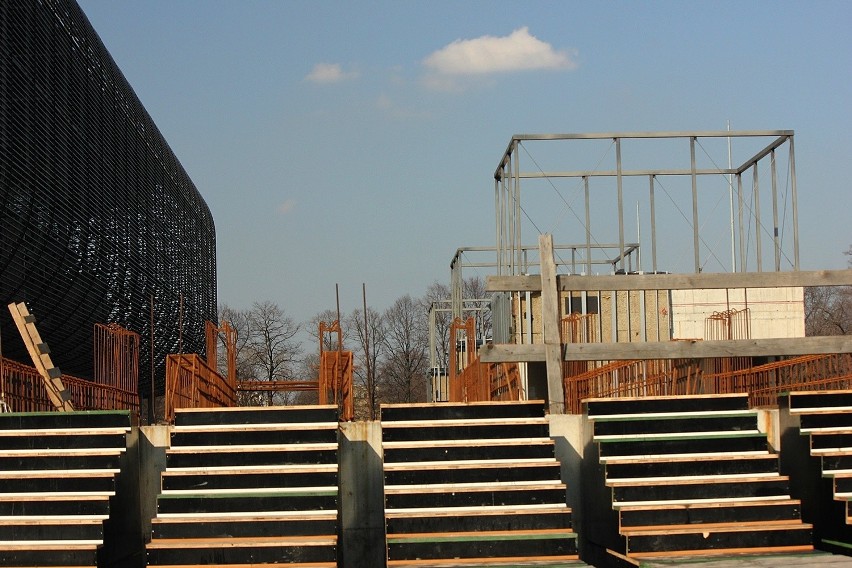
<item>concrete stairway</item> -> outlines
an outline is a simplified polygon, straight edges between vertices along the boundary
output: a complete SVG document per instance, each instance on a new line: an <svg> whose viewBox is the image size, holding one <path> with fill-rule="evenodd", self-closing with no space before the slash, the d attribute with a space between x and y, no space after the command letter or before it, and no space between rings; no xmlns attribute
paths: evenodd
<svg viewBox="0 0 852 568"><path fill-rule="evenodd" d="M126 450L126 435L130 428L130 415L126 412L43 412L39 413L0 413L0 566L98 566L98 549L103 545L104 523L110 514L110 498L114 496L121 455Z"/></svg>
<svg viewBox="0 0 852 568"><path fill-rule="evenodd" d="M337 416L335 406L314 406L191 410L178 411L167 452L157 516L153 521L153 536L146 548L149 566L245 566L263 564L320 568L337 566L338 521Z"/></svg>
<svg viewBox="0 0 852 568"><path fill-rule="evenodd" d="M529 403L505 403L390 405L382 407L385 501L388 566L571 566L577 558L576 536L571 527L571 512L566 503L566 487L560 480L560 467L554 456L554 447L543 411L541 401Z"/></svg>
<svg viewBox="0 0 852 568"><path fill-rule="evenodd" d="M806 551L812 550L811 526L801 522L799 501L790 498L789 479L779 474L779 457L769 451L766 435L758 431L758 413L749 410L747 395L715 395L709 396L637 398L633 399L596 399L587 401L588 415L594 422L594 440L599 452L599 466L605 474L605 491L616 514L618 537L608 543L614 552L633 559L730 554Z"/></svg>
<svg viewBox="0 0 852 568"><path fill-rule="evenodd" d="M815 542L831 550L841 550L848 555L852 549L852 391L823 391L819 392L798 392L789 394L787 403L781 406L789 409L789 414L798 424L798 437L795 432L781 443L785 455L790 448L789 455L783 456L782 465L789 473L797 489L802 489L806 507L803 512L804 518L814 524Z"/></svg>

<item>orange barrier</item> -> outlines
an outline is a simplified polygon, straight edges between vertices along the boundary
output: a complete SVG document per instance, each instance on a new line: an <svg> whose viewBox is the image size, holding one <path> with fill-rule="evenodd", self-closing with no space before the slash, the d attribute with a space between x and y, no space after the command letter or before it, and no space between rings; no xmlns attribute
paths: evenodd
<svg viewBox="0 0 852 568"><path fill-rule="evenodd" d="M179 408L205 408L232 407L236 405L236 387L225 378L221 376L216 370L209 366L208 362L197 354L173 354L166 357L165 419L169 421L173 420L175 410Z"/></svg>

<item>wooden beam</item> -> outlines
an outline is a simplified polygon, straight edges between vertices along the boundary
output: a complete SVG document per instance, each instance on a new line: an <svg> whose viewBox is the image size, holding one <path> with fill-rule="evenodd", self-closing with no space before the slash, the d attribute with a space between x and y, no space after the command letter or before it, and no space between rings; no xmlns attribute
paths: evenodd
<svg viewBox="0 0 852 568"><path fill-rule="evenodd" d="M747 356L793 356L813 354L852 353L852 336L758 339L711 341L676 341L654 342L568 344L562 346L564 360L577 361L606 361L652 359L705 358ZM486 362L528 362L545 360L544 344L530 345L498 345L488 346L481 351L481 361Z"/></svg>
<svg viewBox="0 0 852 568"><path fill-rule="evenodd" d="M559 302L559 296L557 285L556 267L553 252L553 239L551 234L544 234L539 236L542 295L541 294L543 333L544 338L549 409L552 414L559 414L564 413L564 390L562 377L561 336L561 330Z"/></svg>
<svg viewBox="0 0 852 568"><path fill-rule="evenodd" d="M743 273L662 274L609 275L595 276L565 275L557 276L559 291L575 291L602 290L609 291L642 290L717 289L834 286L852 286L852 269L838 270ZM541 291L540 275L529 276L486 276L486 289L490 292L523 291Z"/></svg>
<svg viewBox="0 0 852 568"><path fill-rule="evenodd" d="M9 310L36 369L42 378L48 397L55 408L60 411L74 411L70 392L66 389L61 379L62 374L59 368L54 365L50 356L50 349L42 339L35 325L35 318L29 311L24 302L14 303L8 305Z"/></svg>

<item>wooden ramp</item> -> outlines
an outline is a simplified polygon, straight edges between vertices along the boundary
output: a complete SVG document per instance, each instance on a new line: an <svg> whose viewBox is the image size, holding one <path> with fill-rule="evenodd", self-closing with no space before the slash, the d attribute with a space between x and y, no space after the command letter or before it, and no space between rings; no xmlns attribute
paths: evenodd
<svg viewBox="0 0 852 568"><path fill-rule="evenodd" d="M566 487L560 479L560 466L554 456L554 447L544 415L543 402L505 403L390 405L382 407L386 531L388 567L557 566L583 565L578 560L576 536L571 526L571 512L566 503Z"/></svg>
<svg viewBox="0 0 852 568"><path fill-rule="evenodd" d="M166 461L151 542L146 547L149 566L233 566L278 565L328 568L337 566L338 502L337 435L337 409L331 406L304 407L234 408L177 411Z"/></svg>
<svg viewBox="0 0 852 568"><path fill-rule="evenodd" d="M785 469L789 468L791 477L807 498L803 514L806 520L814 524L814 530L818 545L824 548L852 554L852 391L824 391L820 392L795 392L788 395L781 405L793 420L798 432L791 432L791 438L784 440L783 447L786 455L789 446L790 454L783 457Z"/></svg>
<svg viewBox="0 0 852 568"><path fill-rule="evenodd" d="M64 566L98 566L98 551L103 546L104 524L110 516L110 499L115 495L116 477L119 473L121 456L126 450L126 435L130 428L129 412L74 412L0 413L0 565L21 567Z"/></svg>
<svg viewBox="0 0 852 568"><path fill-rule="evenodd" d="M790 496L789 479L779 473L779 457L769 451L766 435L758 431L757 412L749 410L747 395L718 395L712 396L595 399L587 401L588 415L594 422L594 441L615 515L620 545L612 549L614 554L633 559L812 551L811 526L800 521L801 503Z"/></svg>

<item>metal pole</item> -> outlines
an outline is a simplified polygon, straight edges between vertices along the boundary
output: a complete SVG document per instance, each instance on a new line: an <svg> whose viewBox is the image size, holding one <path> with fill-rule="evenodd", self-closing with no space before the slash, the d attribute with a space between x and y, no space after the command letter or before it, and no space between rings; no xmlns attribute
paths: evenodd
<svg viewBox="0 0 852 568"><path fill-rule="evenodd" d="M619 248L620 259L619 261L620 267L623 271L625 262L624 255L624 228L623 205L623 187L622 170L621 147L621 142L620 138L615 138L616 151L617 185L617 202L619 230Z"/></svg>
<svg viewBox="0 0 852 568"><path fill-rule="evenodd" d="M154 297L152 293L150 296L150 323L149 334L150 376L150 396L148 412L148 424L153 425L155 421L155 412L154 408L156 403L155 384L154 353L155 346L154 343Z"/></svg>
<svg viewBox="0 0 852 568"><path fill-rule="evenodd" d="M744 203L742 179L742 175L738 173L736 176L737 180L738 206L738 236L740 256L740 260L739 267L741 272L745 272L747 268L746 253L744 233Z"/></svg>
<svg viewBox="0 0 852 568"><path fill-rule="evenodd" d="M697 176L695 150L696 137L690 137L690 144L691 168L692 192L693 220L694 261L695 274L701 272L700 259L699 236L698 202L697 197Z"/></svg>
<svg viewBox="0 0 852 568"><path fill-rule="evenodd" d="M500 207L500 180L496 178L494 182L495 200L495 219L496 241L497 267L497 274L502 276L501 263L501 230Z"/></svg>
<svg viewBox="0 0 852 568"><path fill-rule="evenodd" d="M775 154L774 148L770 153L771 180L772 192L773 216L773 236L774 246L775 268L776 272L780 271L781 256L779 230L777 194L777 172Z"/></svg>
<svg viewBox="0 0 852 568"><path fill-rule="evenodd" d="M732 272L737 272L735 231L734 218L733 178L731 173L728 174L729 192L730 222L731 246L731 252ZM728 169L732 170L732 139L729 135L727 139L728 145ZM727 129L730 133L730 120L727 123Z"/></svg>
<svg viewBox="0 0 852 568"><path fill-rule="evenodd" d="M522 247L521 242L521 212L520 199L519 142L515 142L514 147L514 183L515 205L515 235L514 247L517 258L517 262L513 261L513 268L512 275L518 274L518 270L521 264L520 251Z"/></svg>
<svg viewBox="0 0 852 568"><path fill-rule="evenodd" d="M370 420L375 420L374 395L374 387L371 367L369 345L369 333L366 297L366 290L365 283L362 283L362 294L364 318L364 344L368 394L369 408L369 414Z"/></svg>
<svg viewBox="0 0 852 568"><path fill-rule="evenodd" d="M587 267L586 274L591 276L592 272L592 259L591 244L590 211L590 204L589 181L588 176L583 176L585 199L585 214L586 236L586 263Z"/></svg>
<svg viewBox="0 0 852 568"><path fill-rule="evenodd" d="M656 274L657 270L656 242L656 233L655 210L655 199L654 195L655 183L655 175L649 176L650 210L651 234L652 269Z"/></svg>
<svg viewBox="0 0 852 568"><path fill-rule="evenodd" d="M797 190L797 186L795 164L794 139L791 135L788 139L790 147L789 155L791 182L791 194L793 222L794 254L794 270L798 271L800 267L799 260L799 244L798 221Z"/></svg>
<svg viewBox="0 0 852 568"><path fill-rule="evenodd" d="M755 229L756 237L757 272L762 272L762 253L760 229L761 229L759 181L759 177L757 163L753 164L753 183L754 205L754 214L756 225Z"/></svg>

